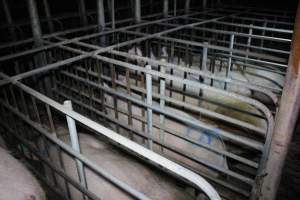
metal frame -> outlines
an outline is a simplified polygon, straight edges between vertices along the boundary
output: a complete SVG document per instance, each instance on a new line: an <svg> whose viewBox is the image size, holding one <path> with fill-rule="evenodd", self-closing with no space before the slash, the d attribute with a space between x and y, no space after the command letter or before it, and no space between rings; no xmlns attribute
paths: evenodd
<svg viewBox="0 0 300 200"><path fill-rule="evenodd" d="M168 1L164 1L162 13L142 17L140 0L135 0L135 17L115 22L114 15L115 9L112 3L112 21L106 24L103 13L103 0L98 0L98 24L91 26L44 35L39 30L39 21L34 9L30 9L32 16L34 40L30 39L0 46L0 50L7 48L12 44L17 47L23 45L31 45L32 41L43 46L0 57L0 61L4 63L17 62L23 58L33 57L41 53L54 52L58 49L69 53L71 57L59 59L52 63L38 64L37 69L27 70L17 73L9 77L1 72L0 88L6 88L13 85L29 95L95 131L109 138L115 142L162 167L167 171L191 182L206 193L212 199L219 199L218 195L210 185L198 175L158 155L106 128L76 112L68 110L60 104L27 86L26 81L46 73L57 73L80 85L87 86L90 90L97 89L103 93L110 94L116 99L125 99L128 103L128 109L134 104L147 110L147 116L142 119L138 119L130 113L114 108L115 112L126 114L128 118L138 120L148 125L145 134L134 131L130 124L121 124L118 120L107 116L92 106L97 103L109 108L103 101L90 94L84 94L55 79L54 95L69 99L78 106L88 111L90 117L98 115L147 140L151 151L153 144L160 145L162 151L168 149L206 167L238 180L250 186L250 191L228 182L221 178L215 178L199 173L211 181L214 185L224 187L246 198L264 198L260 192L264 178L269 162L270 149L275 148L272 142L274 123L275 128L281 124L277 119L278 101L285 89L264 86L238 80L231 78L232 65L242 65L243 69L252 68L280 74L284 76L291 73L288 67L287 58L289 54L289 48L276 49L271 47L273 43L281 43L289 47L293 31L285 28L293 25L290 15L277 18L279 11L259 10L254 11L250 8L233 7L229 8L207 9L206 1L203 1L203 11L193 11L190 7L190 1L186 1L183 15L173 12L176 16L168 15ZM244 157L231 152L215 149L203 143L196 142L162 126L166 116L202 129L211 130L210 134L214 135L214 127L201 121L197 122L166 112L165 107L166 102L206 116L249 130L262 139L240 136L233 132L220 129L217 136L236 145L240 145L261 153L260 161L253 161ZM172 91L172 82L181 82L185 87L190 86L203 91L208 91L243 102L254 107L261 112L261 117L267 120L267 129L257 128L253 124L186 103L164 95L164 90ZM169 134L256 169L255 176L251 178L247 176L229 169L223 169L196 158L170 146L164 144L163 139L155 140L151 134L154 127L159 128L162 134ZM201 54L202 69L196 70L188 67L152 59L146 56L133 55L126 52L132 45L140 46L149 43L165 45L179 52L188 52L184 55ZM95 62L110 66L111 70L118 66L126 71L126 85L115 77L119 72L113 71L111 78L105 74L98 74L87 65L89 59ZM226 90L228 85L235 85L265 94L271 101L273 105L266 105L254 99L231 92ZM207 85L198 80L192 80L166 73L166 71L180 70L185 74L190 74L211 79L211 85ZM225 77L217 76L212 72L207 72L208 66L217 61L224 64L227 69ZM61 145L58 140L48 134L43 130L39 129L42 134L78 159L87 164L81 154ZM144 87L130 84L130 78L133 73L147 74ZM29 124L34 125L5 99L0 104ZM88 98L90 103L85 103L67 94L60 92L58 88L63 88L67 91L71 91L81 98ZM102 85L88 78L93 77L105 82L113 82L112 89L107 89ZM162 67L159 72L148 65L144 68L138 65L138 61ZM124 189L132 195L141 199L146 198L125 186ZM153 113L158 113L160 117L160 125L151 121ZM132 97L130 93L139 93L146 98L146 102ZM224 83L224 89L216 88L212 85L214 81L220 81ZM116 28L115 24L132 21L136 24ZM115 39L122 36L126 39L122 42L116 43L110 43L111 38ZM127 88L128 94L123 94L116 91L117 87ZM159 93L151 91L156 83L160 89ZM153 105L153 99L160 101L159 107ZM67 66L74 66L73 71L63 70ZM151 32L151 26L157 26L158 32ZM98 46L96 38L105 38ZM183 97L192 97L183 89ZM99 29L98 32L89 34L88 30ZM232 108L250 115L254 115L244 110ZM85 74L86 78L78 76L79 72ZM34 8L34 1L30 0L30 6ZM167 59L174 60L172 53ZM202 36L196 35L195 32L202 32ZM80 63L85 67L80 67L75 63ZM112 28L108 28L108 24L112 24ZM279 109L279 117L283 111ZM199 96L200 101L206 101ZM82 192L88 195L83 188ZM212 102L220 106L224 105Z"/></svg>

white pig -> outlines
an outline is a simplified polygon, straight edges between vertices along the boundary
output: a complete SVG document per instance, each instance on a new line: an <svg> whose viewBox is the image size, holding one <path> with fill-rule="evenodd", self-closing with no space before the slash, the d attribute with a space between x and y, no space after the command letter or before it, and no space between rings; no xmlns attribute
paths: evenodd
<svg viewBox="0 0 300 200"><path fill-rule="evenodd" d="M37 180L23 164L8 153L7 151L0 147L0 199L3 200L46 200L45 194L43 190Z"/></svg>
<svg viewBox="0 0 300 200"><path fill-rule="evenodd" d="M107 142L99 139L95 136L87 135L89 134L79 133L80 146L82 154L106 171L123 182L152 199L177 200L185 200L192 199L190 195L184 192L184 189L175 183L174 180L161 173L152 169L151 167L141 163L131 156L123 152ZM85 173L88 189L101 199L115 199L119 200L132 199L118 188L99 176L93 171L85 167ZM64 153L62 153L63 161L67 174L72 177L78 180L78 178L75 161ZM57 136L66 144L70 144L70 140L68 132L66 129L61 129ZM71 185L69 185L70 192L72 200L79 200L83 199L81 193ZM53 148L50 148L50 155L54 161L55 165L59 166L58 162L57 153ZM62 178L57 178L59 186L66 192L66 188Z"/></svg>

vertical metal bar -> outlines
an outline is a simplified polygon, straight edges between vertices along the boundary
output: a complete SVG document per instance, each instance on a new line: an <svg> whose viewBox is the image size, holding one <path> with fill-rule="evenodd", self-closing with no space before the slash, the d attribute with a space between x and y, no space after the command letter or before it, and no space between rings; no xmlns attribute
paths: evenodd
<svg viewBox="0 0 300 200"><path fill-rule="evenodd" d="M152 140L153 136L152 127L152 109L148 107L147 110L147 133L149 137L148 144L149 149L152 150L153 148L153 144ZM146 101L148 105L152 106L152 78L151 74L147 73L146 74L146 92L147 96L146 97ZM146 69L149 70L151 70L151 65L146 65Z"/></svg>
<svg viewBox="0 0 300 200"><path fill-rule="evenodd" d="M264 46L264 41L266 40L262 39L261 38L261 42L260 47L263 48ZM263 27L266 28L267 27L267 23L266 20L263 24ZM265 28L262 32L262 36L265 36Z"/></svg>
<svg viewBox="0 0 300 200"><path fill-rule="evenodd" d="M168 13L169 1L168 0L164 0L163 9L163 17L166 18L168 17Z"/></svg>
<svg viewBox="0 0 300 200"><path fill-rule="evenodd" d="M7 0L2 0L3 8L6 19L9 26L10 35L12 40L12 41L16 41L17 38L13 22L11 14L9 7L7 3Z"/></svg>
<svg viewBox="0 0 300 200"><path fill-rule="evenodd" d="M35 0L28 0L28 6L31 23L31 26L35 44L38 47L43 45L42 38L42 33L40 25L39 17L37 9ZM45 65L46 60L46 57L44 53L40 53L34 58L37 60L37 64L36 67L39 67ZM46 77L44 80L46 90L46 94L49 96L53 96L51 94L51 82L49 77Z"/></svg>
<svg viewBox="0 0 300 200"><path fill-rule="evenodd" d="M39 18L36 6L36 4L35 0L27 0L28 2L28 6L29 12L31 23L32 31L36 46L41 46L42 44L42 32L41 30Z"/></svg>
<svg viewBox="0 0 300 200"><path fill-rule="evenodd" d="M208 45L208 42L204 42L204 45L207 45L203 47L202 60L202 69L203 71L207 71L208 70L207 67L207 58L208 50L206 46Z"/></svg>
<svg viewBox="0 0 300 200"><path fill-rule="evenodd" d="M230 42L229 46L230 50L228 61L228 65L226 71L226 77L228 77L231 70L232 62L232 58L233 52L231 50L233 49L234 43L234 38L235 38L234 34L231 34L230 37ZM224 85L224 89L228 88L227 87L227 83L225 81Z"/></svg>
<svg viewBox="0 0 300 200"><path fill-rule="evenodd" d="M117 91L116 76L116 72L115 65L111 63L110 62L111 76L112 87L114 91ZM119 120L118 119L118 102L117 97L118 99L117 95L113 94L115 95L111 95L113 96L113 101L115 102L113 102L115 114L115 119ZM119 126L120 125L116 124L116 130L119 134Z"/></svg>
<svg viewBox="0 0 300 200"><path fill-rule="evenodd" d="M136 23L140 23L141 21L141 0L135 0L135 21Z"/></svg>
<svg viewBox="0 0 300 200"><path fill-rule="evenodd" d="M76 127L75 120L68 116L66 116L68 127L70 135L71 145L73 149L79 153L81 152L80 147L78 135ZM81 161L77 159L75 160L76 164L77 170L80 183L86 188L87 186L86 179L84 171L84 167ZM70 100L66 100L65 102L64 100L64 105L67 109L72 110L73 110L72 106L72 102Z"/></svg>
<svg viewBox="0 0 300 200"><path fill-rule="evenodd" d="M252 199L269 200L274 200L276 197L276 193L278 189L283 168L285 159L287 154L289 145L292 137L293 131L296 124L299 113L300 105L299 103L300 99L300 33L300 2L298 5L296 20L294 26L294 30L292 43L291 52L289 59L288 70L282 96L280 103L280 107L276 117L276 121L274 129L272 141L269 152L268 160L266 164L261 171L262 176L265 175L263 178L259 177L255 188L252 194Z"/></svg>
<svg viewBox="0 0 300 200"><path fill-rule="evenodd" d="M252 38L251 36L253 32L253 27L252 29L253 24L250 24L249 32L249 36L247 40L247 47L246 51L247 53L245 57L245 63L249 62L248 61L249 56L248 53L250 50L251 42ZM246 70L246 66L244 64L243 69L244 72Z"/></svg>
<svg viewBox="0 0 300 200"><path fill-rule="evenodd" d="M127 108L128 112L128 125L131 127L133 123L132 116L132 104L130 100L127 101L128 110ZM130 82L130 69L126 68L126 86L128 95L131 95ZM129 136L132 141L133 139L133 134L130 130L130 132Z"/></svg>
<svg viewBox="0 0 300 200"><path fill-rule="evenodd" d="M99 28L99 31L103 31L105 28L105 22L104 7L103 0L97 0L97 20ZM105 36L99 36L101 37L100 41L101 45L100 43L101 46L105 46L106 42Z"/></svg>
<svg viewBox="0 0 300 200"><path fill-rule="evenodd" d="M185 3L185 14L188 14L190 9L190 0L186 0Z"/></svg>
<svg viewBox="0 0 300 200"><path fill-rule="evenodd" d="M43 0L43 3L45 11L46 18L47 20L50 33L53 33L54 31L54 26L52 21L50 8L49 5L48 0Z"/></svg>
<svg viewBox="0 0 300 200"><path fill-rule="evenodd" d="M161 125L160 134L160 140L161 144L164 144L165 136L164 137L164 132L165 116L162 114L160 114L160 127ZM165 97L165 81L162 77L160 80L160 95L161 97ZM160 99L160 108L163 109L164 109L165 105L165 100L161 98ZM166 73L165 67L164 66L160 66L160 72L162 73ZM163 148L161 145L161 151L163 154Z"/></svg>
<svg viewBox="0 0 300 200"><path fill-rule="evenodd" d="M174 0L174 16L178 15L177 14L177 0Z"/></svg>
<svg viewBox="0 0 300 200"><path fill-rule="evenodd" d="M85 27L88 23L86 13L86 9L84 0L78 0L78 4L80 16L81 16L82 23Z"/></svg>
<svg viewBox="0 0 300 200"><path fill-rule="evenodd" d="M202 0L202 8L205 9L207 8L207 0Z"/></svg>
<svg viewBox="0 0 300 200"><path fill-rule="evenodd" d="M115 0L111 0L111 19L112 29L115 29Z"/></svg>

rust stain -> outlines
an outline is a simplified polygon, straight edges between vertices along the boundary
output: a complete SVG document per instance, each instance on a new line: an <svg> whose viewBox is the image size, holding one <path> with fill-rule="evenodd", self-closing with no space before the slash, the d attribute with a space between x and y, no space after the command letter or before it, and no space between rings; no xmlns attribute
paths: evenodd
<svg viewBox="0 0 300 200"><path fill-rule="evenodd" d="M298 6L296 20L294 26L294 31L293 38L292 49L291 53L292 63L291 63L294 70L295 75L298 76L299 71L299 67L300 63L299 64L300 58L300 2Z"/></svg>

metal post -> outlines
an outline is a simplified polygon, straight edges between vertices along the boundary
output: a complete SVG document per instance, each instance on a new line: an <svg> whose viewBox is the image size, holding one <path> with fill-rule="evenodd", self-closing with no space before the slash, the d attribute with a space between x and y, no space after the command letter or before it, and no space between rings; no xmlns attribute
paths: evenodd
<svg viewBox="0 0 300 200"><path fill-rule="evenodd" d="M99 30L100 32L104 30L105 28L105 21L104 8L104 4L103 0L97 0L97 20L99 28ZM104 46L105 46L106 43L105 36L100 36L101 38L100 40L101 44L99 45Z"/></svg>
<svg viewBox="0 0 300 200"><path fill-rule="evenodd" d="M105 20L104 9L104 5L103 0L97 0L97 10L98 24L100 28L100 31L103 31L105 28Z"/></svg>
<svg viewBox="0 0 300 200"><path fill-rule="evenodd" d="M84 0L78 0L78 4L80 16L81 16L82 23L85 27L88 23L86 13L86 9L85 5Z"/></svg>
<svg viewBox="0 0 300 200"><path fill-rule="evenodd" d="M250 24L249 31L249 36L247 42L247 47L246 51L247 53L245 57L245 63L247 64L249 56L248 53L250 50L251 43L252 39L252 37L251 37L253 33L253 27L252 29L253 24ZM246 65L243 66L243 71L247 70L246 69Z"/></svg>
<svg viewBox="0 0 300 200"><path fill-rule="evenodd" d="M115 0L111 0L111 19L112 29L115 29Z"/></svg>
<svg viewBox="0 0 300 200"><path fill-rule="evenodd" d="M269 152L268 160L265 166L262 170L261 174L265 178L258 177L261 181L258 181L256 190L254 192L252 199L269 200L274 200L276 197L276 193L278 189L283 168L288 149L292 136L299 112L300 104L300 57L300 4L299 2L296 19L294 26L294 31L292 43L291 52L289 59L288 70L282 96L281 99L279 111L278 111L271 144ZM258 189L261 184L261 190Z"/></svg>
<svg viewBox="0 0 300 200"><path fill-rule="evenodd" d="M30 16L32 31L36 47L37 46L42 46L42 32L41 30L39 18L36 6L36 4L35 0L28 0L28 7Z"/></svg>
<svg viewBox="0 0 300 200"><path fill-rule="evenodd" d="M34 40L35 46L39 47L43 45L42 38L42 31L40 25L39 17L37 9L35 0L28 0L28 6L31 23L31 26ZM46 65L46 57L45 53L42 52L35 57L35 58L38 64L38 66L42 66ZM45 91L48 96L52 96L51 87L51 82L49 77L45 77L47 78L44 78L44 82L46 91ZM40 82L39 84L41 89L42 82Z"/></svg>
<svg viewBox="0 0 300 200"><path fill-rule="evenodd" d="M202 3L202 8L205 9L207 8L207 0L203 0Z"/></svg>
<svg viewBox="0 0 300 200"><path fill-rule="evenodd" d="M75 120L70 117L66 115L67 122L70 135L71 145L72 149L79 153L81 152L80 147L77 130L76 127ZM82 162L80 160L76 159L76 164L79 180L82 185L86 188L87 184L86 183L86 179ZM64 105L67 109L71 111L73 110L72 106L72 102L70 100L66 100L65 102L64 100Z"/></svg>
<svg viewBox="0 0 300 200"><path fill-rule="evenodd" d="M153 148L153 144L152 139L153 135L152 130L152 109L148 107L147 110L147 132L149 137L150 137L148 141L148 146L151 151ZM152 78L151 74L147 73L146 74L146 101L148 105L152 106ZM146 69L149 70L151 70L151 65L146 65Z"/></svg>
<svg viewBox="0 0 300 200"><path fill-rule="evenodd" d="M174 0L174 16L176 16L177 12L177 0Z"/></svg>
<svg viewBox="0 0 300 200"><path fill-rule="evenodd" d="M3 8L6 19L9 26L10 35L12 40L12 41L16 41L16 35L14 27L13 22L10 11L9 7L6 0L2 0Z"/></svg>
<svg viewBox="0 0 300 200"><path fill-rule="evenodd" d="M226 71L226 77L228 77L231 70L232 62L232 57L233 53L234 52L230 51L228 61L228 65ZM229 46L230 50L232 50L234 46L234 40L235 36L236 35L232 34L230 36L230 42ZM227 83L224 84L224 89L228 88L227 87Z"/></svg>
<svg viewBox="0 0 300 200"><path fill-rule="evenodd" d="M141 0L135 0L135 21L136 23L140 23L141 21Z"/></svg>
<svg viewBox="0 0 300 200"><path fill-rule="evenodd" d="M164 18L167 18L168 16L168 10L169 4L168 0L164 0L163 9L163 14Z"/></svg>
<svg viewBox="0 0 300 200"><path fill-rule="evenodd" d="M165 138L164 133L165 135L163 128L164 128L165 120L165 116L162 114L160 114L160 125L162 128L160 130L160 141L163 145L164 143ZM160 80L160 93L161 97L165 97L165 81L162 77ZM163 109L164 109L165 105L165 100L161 98L160 101L160 108ZM160 72L162 73L166 73L165 67L164 66L160 66ZM161 147L161 151L163 154L163 147Z"/></svg>
<svg viewBox="0 0 300 200"><path fill-rule="evenodd" d="M202 62L202 69L203 71L207 71L207 57L208 51L207 47L203 47ZM208 42L204 42L204 45L208 45Z"/></svg>
<svg viewBox="0 0 300 200"><path fill-rule="evenodd" d="M50 33L53 33L54 31L54 26L52 21L50 8L49 5L48 0L43 0L43 3L45 11L46 18L47 20Z"/></svg>
<svg viewBox="0 0 300 200"><path fill-rule="evenodd" d="M188 14L190 9L190 0L186 0L185 3L185 14Z"/></svg>

